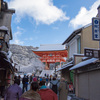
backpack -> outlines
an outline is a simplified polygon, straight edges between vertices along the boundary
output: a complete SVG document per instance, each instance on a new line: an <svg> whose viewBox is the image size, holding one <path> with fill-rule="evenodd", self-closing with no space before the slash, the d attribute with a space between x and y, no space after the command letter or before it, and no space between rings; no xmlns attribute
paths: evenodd
<svg viewBox="0 0 100 100"><path fill-rule="evenodd" d="M57 92L57 84L58 82L55 84L52 83L52 88L51 88L57 95L58 90Z"/></svg>

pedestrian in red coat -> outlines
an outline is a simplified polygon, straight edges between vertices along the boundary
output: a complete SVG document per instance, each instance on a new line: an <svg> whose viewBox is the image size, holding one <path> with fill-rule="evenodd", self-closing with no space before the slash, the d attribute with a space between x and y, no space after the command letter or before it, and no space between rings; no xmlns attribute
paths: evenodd
<svg viewBox="0 0 100 100"><path fill-rule="evenodd" d="M40 91L38 93L40 94L41 98L41 100L58 100L57 94L52 91L52 90L47 88L45 85L45 81L41 81L39 85L40 85Z"/></svg>

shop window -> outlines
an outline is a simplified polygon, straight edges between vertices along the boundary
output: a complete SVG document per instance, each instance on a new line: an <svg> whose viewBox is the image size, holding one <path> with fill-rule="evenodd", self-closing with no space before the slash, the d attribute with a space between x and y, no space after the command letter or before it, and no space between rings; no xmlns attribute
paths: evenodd
<svg viewBox="0 0 100 100"><path fill-rule="evenodd" d="M77 53L79 53L80 55L81 51L81 39L80 36L77 40Z"/></svg>

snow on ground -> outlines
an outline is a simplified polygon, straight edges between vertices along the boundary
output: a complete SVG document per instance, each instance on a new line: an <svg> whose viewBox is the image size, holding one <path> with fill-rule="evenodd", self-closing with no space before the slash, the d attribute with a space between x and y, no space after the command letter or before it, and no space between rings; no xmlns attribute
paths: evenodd
<svg viewBox="0 0 100 100"><path fill-rule="evenodd" d="M11 45L10 46L10 50L12 53L12 55L13 63L17 65L15 66L18 70L19 71L25 72L26 73L30 73L38 71L42 71L44 69L44 65L40 60L38 56L34 54L32 50L37 49L31 46L22 46L13 44Z"/></svg>
<svg viewBox="0 0 100 100"><path fill-rule="evenodd" d="M43 70L41 74L39 76L41 77L45 77L45 73L47 75L48 73L49 76L54 74L54 70Z"/></svg>

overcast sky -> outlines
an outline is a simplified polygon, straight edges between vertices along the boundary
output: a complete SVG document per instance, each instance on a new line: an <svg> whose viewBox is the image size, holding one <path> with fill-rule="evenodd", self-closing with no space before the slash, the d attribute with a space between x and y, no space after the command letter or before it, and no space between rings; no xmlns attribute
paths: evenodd
<svg viewBox="0 0 100 100"><path fill-rule="evenodd" d="M35 46L39 46L42 44L62 44L67 38L74 30L79 28L83 26L91 23L91 18L96 16L97 14L97 8L99 5L100 4L100 0L4 0L7 1L9 4L9 8L13 8L17 11L16 12L12 17L12 24L13 40L10 42L13 44L23 45L37 47Z"/></svg>

